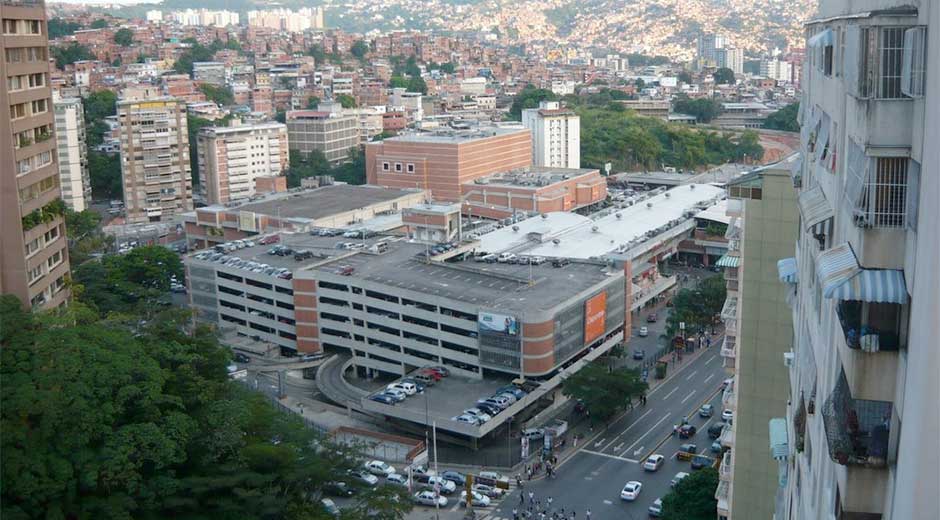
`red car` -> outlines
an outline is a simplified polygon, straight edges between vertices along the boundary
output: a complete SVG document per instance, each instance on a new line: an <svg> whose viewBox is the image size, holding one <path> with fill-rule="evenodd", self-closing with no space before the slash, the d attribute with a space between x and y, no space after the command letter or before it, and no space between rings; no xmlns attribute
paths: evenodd
<svg viewBox="0 0 940 520"><path fill-rule="evenodd" d="M257 242L262 245L267 245L279 242L279 235L272 235L264 237Z"/></svg>
<svg viewBox="0 0 940 520"><path fill-rule="evenodd" d="M433 378L436 382L443 378L442 374L430 368L425 368L419 372L419 373L427 376Z"/></svg>

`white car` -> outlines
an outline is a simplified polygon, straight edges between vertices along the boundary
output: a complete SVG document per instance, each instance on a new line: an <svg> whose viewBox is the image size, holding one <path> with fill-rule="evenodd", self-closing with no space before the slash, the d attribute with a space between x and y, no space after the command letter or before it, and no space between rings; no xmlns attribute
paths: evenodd
<svg viewBox="0 0 940 520"><path fill-rule="evenodd" d="M490 471L483 471L478 474L478 477L480 477L497 481L509 482L509 478L500 474L496 472Z"/></svg>
<svg viewBox="0 0 940 520"><path fill-rule="evenodd" d="M722 412L722 420L725 422L730 422L733 418L733 411L727 409Z"/></svg>
<svg viewBox="0 0 940 520"><path fill-rule="evenodd" d="M649 333L648 328L649 327L643 326L639 328L638 335L640 337L647 337Z"/></svg>
<svg viewBox="0 0 940 520"><path fill-rule="evenodd" d="M407 398L407 394L403 391L395 388L386 389L385 393L392 396L399 402L403 401Z"/></svg>
<svg viewBox="0 0 940 520"><path fill-rule="evenodd" d="M407 487L408 483L407 477L401 474L395 473L386 475L386 483L391 484Z"/></svg>
<svg viewBox="0 0 940 520"><path fill-rule="evenodd" d="M482 422L486 422L492 419L490 415L477 408L471 408L463 411L463 414L468 415L476 417Z"/></svg>
<svg viewBox="0 0 940 520"><path fill-rule="evenodd" d="M512 253L502 253L498 256L497 261L499 263L508 263L513 260L517 258L517 255L516 255Z"/></svg>
<svg viewBox="0 0 940 520"><path fill-rule="evenodd" d="M687 477L688 477L688 473L684 472L678 472L671 481L670 484L671 487L675 487L680 481Z"/></svg>
<svg viewBox="0 0 940 520"><path fill-rule="evenodd" d="M487 485L483 484L474 484L471 489L476 492L491 498L499 498L503 495L504 491L502 489Z"/></svg>
<svg viewBox="0 0 940 520"><path fill-rule="evenodd" d="M642 483L635 481L628 481L625 485L621 493L621 499L628 501L633 501L637 499L641 491L642 487Z"/></svg>
<svg viewBox="0 0 940 520"><path fill-rule="evenodd" d="M440 496L436 496L434 492L429 490L424 490L415 494L413 498L416 503L423 505L434 507L446 507L448 501L446 497Z"/></svg>
<svg viewBox="0 0 940 520"><path fill-rule="evenodd" d="M364 464L365 469L374 475L387 476L396 473L395 468L388 464L382 461L378 460L372 460Z"/></svg>
<svg viewBox="0 0 940 520"><path fill-rule="evenodd" d="M393 383L387 386L386 391L397 390L403 392L409 396L413 395L417 392L417 388L414 384L410 383L402 382L396 382L398 383Z"/></svg>
<svg viewBox="0 0 940 520"><path fill-rule="evenodd" d="M471 491L472 495L472 505L475 507L488 507L490 504L490 498L475 491ZM460 507L465 507L467 504L467 492L462 490L459 502Z"/></svg>
<svg viewBox="0 0 940 520"><path fill-rule="evenodd" d="M378 484L379 481L377 477L366 471L361 471L357 473L354 476L364 483L370 486L374 486Z"/></svg>
<svg viewBox="0 0 940 520"><path fill-rule="evenodd" d="M449 494L453 493L456 489L456 484L449 480L444 479L438 476L432 476L428 478L427 485L431 487L437 487L440 493L445 494Z"/></svg>
<svg viewBox="0 0 940 520"><path fill-rule="evenodd" d="M658 470L663 464L665 460L664 456L660 454L653 454L645 461L643 466L645 471L650 471L654 472Z"/></svg>
<svg viewBox="0 0 940 520"><path fill-rule="evenodd" d="M452 420L459 422L470 424L475 426L482 424L482 420L478 417L470 415L465 414L453 417L452 416Z"/></svg>

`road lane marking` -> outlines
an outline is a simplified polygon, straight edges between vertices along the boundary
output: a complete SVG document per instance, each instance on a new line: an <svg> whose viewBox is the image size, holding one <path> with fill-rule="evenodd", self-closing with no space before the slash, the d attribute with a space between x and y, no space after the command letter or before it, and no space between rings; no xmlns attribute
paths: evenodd
<svg viewBox="0 0 940 520"><path fill-rule="evenodd" d="M614 451L620 451L624 444L624 442L621 442L621 443L614 447Z"/></svg>
<svg viewBox="0 0 940 520"><path fill-rule="evenodd" d="M645 433L635 442L625 450L624 455L631 450L641 441L648 435L654 431L662 422L669 418L671 414L666 414Z"/></svg>
<svg viewBox="0 0 940 520"><path fill-rule="evenodd" d="M698 372L699 371L695 370L686 378L687 381L692 379Z"/></svg>
<svg viewBox="0 0 940 520"><path fill-rule="evenodd" d="M599 446L604 443L605 440L606 442L606 438L604 438L594 443L594 446L595 448Z"/></svg>
<svg viewBox="0 0 940 520"><path fill-rule="evenodd" d="M640 446L638 449L634 450L633 456L635 457L639 455L643 450L644 448L644 446Z"/></svg>
<svg viewBox="0 0 940 520"><path fill-rule="evenodd" d="M605 451L612 445L621 437L623 436L654 410L650 409L634 421L630 426L625 429L612 440L608 445L604 447L601 451Z"/></svg>
<svg viewBox="0 0 940 520"><path fill-rule="evenodd" d="M672 395L680 388L678 386L675 388L665 396L664 396L663 400L666 400Z"/></svg>
<svg viewBox="0 0 940 520"><path fill-rule="evenodd" d="M638 463L638 460L631 459L614 455L609 454L586 449L582 449L581 452L590 454L609 458L623 461L633 463Z"/></svg>
<svg viewBox="0 0 940 520"><path fill-rule="evenodd" d="M680 404L684 404L689 399L696 394L696 390L692 390L680 403Z"/></svg>
<svg viewBox="0 0 940 520"><path fill-rule="evenodd" d="M604 499L603 502L606 505L612 505L613 503L612 501Z"/></svg>
<svg viewBox="0 0 940 520"><path fill-rule="evenodd" d="M704 381L704 383L708 383L714 376L716 374L710 374Z"/></svg>
<svg viewBox="0 0 940 520"><path fill-rule="evenodd" d="M704 366L706 366L716 359L718 357L713 355L713 356L708 359L704 364Z"/></svg>

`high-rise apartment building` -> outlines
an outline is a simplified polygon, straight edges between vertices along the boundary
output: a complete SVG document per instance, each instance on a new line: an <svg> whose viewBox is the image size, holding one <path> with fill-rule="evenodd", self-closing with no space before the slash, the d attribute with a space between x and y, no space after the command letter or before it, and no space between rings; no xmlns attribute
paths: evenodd
<svg viewBox="0 0 940 520"><path fill-rule="evenodd" d="M317 110L289 111L286 116L286 122L288 130L290 149L306 153L316 150L322 151L331 163L339 163L347 160L351 149L359 147L359 119L357 115L350 115L344 113L339 103L326 102L320 105Z"/></svg>
<svg viewBox="0 0 940 520"><path fill-rule="evenodd" d="M802 163L793 178L799 189L800 220L795 250L789 260L789 289L793 294L793 352L787 355L791 387L786 415L774 422L772 444L780 466L776 519L908 519L937 518L940 511L940 412L940 349L936 348L940 330L940 233L937 229L940 214L940 70L940 2L888 0L857 2L835 0L820 2L817 17L806 23L807 53L802 76L803 94L800 112Z"/></svg>
<svg viewBox="0 0 940 520"><path fill-rule="evenodd" d="M767 454L770 437L768 426L770 419L785 414L789 392L789 377L782 355L790 350L792 324L786 293L778 281L778 260L789 255L797 236L798 211L796 193L791 180L791 167L799 161L796 154L778 163L746 174L729 182L728 214L732 218L728 228L729 252L717 262L725 268L727 299L722 311L727 333L720 350L724 365L735 378L725 389L722 401L723 408L734 412L734 420L726 426L720 438L724 449L719 470L720 485L716 491L719 517L746 518L772 518L774 513L773 501L768 499L778 488L778 466Z"/></svg>
<svg viewBox="0 0 940 520"><path fill-rule="evenodd" d="M273 122L223 127L202 128L197 137L197 150L201 185L209 204L223 204L248 198L256 194L256 178L278 176L286 170L289 161L287 125Z"/></svg>
<svg viewBox="0 0 940 520"><path fill-rule="evenodd" d="M44 3L40 0L0 0L2 23L0 42L0 70L3 76L0 86L0 293L16 295L25 305L35 309L49 309L65 304L68 296L65 283L70 269L64 219L65 206L61 198L56 152L53 107L49 83L48 40Z"/></svg>
<svg viewBox="0 0 940 520"><path fill-rule="evenodd" d="M532 132L532 162L534 166L564 168L580 168L580 118L573 110L562 108L558 102L550 101L543 101L537 109L523 109L522 114L522 121L524 126Z"/></svg>
<svg viewBox="0 0 940 520"><path fill-rule="evenodd" d="M83 211L90 206L92 199L91 187L87 159L86 134L82 100L77 98L54 99L55 131L58 155L58 162L60 185L63 200L69 208L75 211Z"/></svg>
<svg viewBox="0 0 940 520"><path fill-rule="evenodd" d="M719 52L726 47L728 43L727 38L722 35L711 33L700 33L697 43L697 57L701 66L716 66L719 59Z"/></svg>
<svg viewBox="0 0 940 520"><path fill-rule="evenodd" d="M263 27L291 32L301 32L308 29L324 29L324 11L322 7L304 8L294 11L287 9L278 9L259 11L248 11L247 16L249 26L258 27Z"/></svg>
<svg viewBox="0 0 940 520"><path fill-rule="evenodd" d="M717 66L727 68L731 70L736 74L743 74L744 56L743 48L729 48L731 47L716 51L717 57Z"/></svg>
<svg viewBox="0 0 940 520"><path fill-rule="evenodd" d="M760 75L772 79L783 82L792 82L793 80L791 63L773 58L769 59L763 60L760 63Z"/></svg>
<svg viewBox="0 0 940 520"><path fill-rule="evenodd" d="M192 185L187 123L185 103L173 97L142 97L131 95L117 103L120 136L122 181L127 223L154 222L168 220L174 216L192 210Z"/></svg>

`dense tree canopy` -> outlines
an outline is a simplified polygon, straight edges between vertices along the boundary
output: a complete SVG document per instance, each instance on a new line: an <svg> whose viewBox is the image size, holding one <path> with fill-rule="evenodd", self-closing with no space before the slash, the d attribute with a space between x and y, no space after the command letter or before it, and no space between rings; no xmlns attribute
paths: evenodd
<svg viewBox="0 0 940 520"><path fill-rule="evenodd" d="M307 100L306 107L308 109L313 110L317 109L318 106L320 102L321 101L319 97L315 96L309 96Z"/></svg>
<svg viewBox="0 0 940 520"><path fill-rule="evenodd" d="M63 36L67 36L82 28L81 24L76 22L66 21L60 18L50 18L47 23L48 38L52 40Z"/></svg>
<svg viewBox="0 0 940 520"><path fill-rule="evenodd" d="M364 152L357 147L349 151L349 158L346 162L332 166L322 151L316 150L309 153L304 153L294 150L290 151L290 164L286 174L288 187L299 187L302 179L310 177L330 176L339 181L357 185L365 183L365 163Z"/></svg>
<svg viewBox="0 0 940 520"><path fill-rule="evenodd" d="M731 69L726 67L718 68L713 75L716 84L735 84L735 77L734 73Z"/></svg>
<svg viewBox="0 0 940 520"><path fill-rule="evenodd" d="M716 274L699 282L694 289L685 288L680 290L672 300L673 309L667 318L666 336L670 338L680 333L680 323L684 321L687 333L691 333L710 326L715 323L715 319L720 313L726 298L726 285L722 276Z"/></svg>
<svg viewBox="0 0 940 520"><path fill-rule="evenodd" d="M232 90L228 87L224 86L220 86L204 83L199 85L198 89L206 95L207 99L221 106L229 106L234 104L234 98Z"/></svg>
<svg viewBox="0 0 940 520"><path fill-rule="evenodd" d="M343 108L356 108L357 106L356 100L353 96L346 94L338 94L335 99L336 101L340 103Z"/></svg>
<svg viewBox="0 0 940 520"><path fill-rule="evenodd" d="M521 120L522 109L538 108L540 101L552 101L558 98L551 90L537 88L531 85L528 85L514 97L509 113L511 118L515 120Z"/></svg>
<svg viewBox="0 0 940 520"><path fill-rule="evenodd" d="M362 40L358 40L350 47L350 53L357 58L363 59L370 49L368 43Z"/></svg>
<svg viewBox="0 0 940 520"><path fill-rule="evenodd" d="M90 24L90 28L93 29L100 29L107 28L108 26L108 21L104 19L100 18L95 20Z"/></svg>
<svg viewBox="0 0 940 520"><path fill-rule="evenodd" d="M123 189L121 175L120 159L118 154L110 154L89 150L87 155L89 175L93 198L97 200L115 199L120 200L123 196Z"/></svg>
<svg viewBox="0 0 940 520"><path fill-rule="evenodd" d="M93 210L85 210L78 212L67 210L66 215L66 227L68 231L69 249L69 259L73 269L90 259L93 255L107 252L113 245L114 240L113 236L104 234L99 227L102 219L101 214Z"/></svg>
<svg viewBox="0 0 940 520"><path fill-rule="evenodd" d="M797 119L799 104L798 102L789 105L769 115L764 122L764 128L769 129L793 132L799 132L800 128Z"/></svg>
<svg viewBox="0 0 940 520"><path fill-rule="evenodd" d="M67 65L77 62L75 61L91 60L95 59L95 55L91 52L89 48L74 41L68 45L52 47L52 53L55 59L57 68L64 69Z"/></svg>
<svg viewBox="0 0 940 520"><path fill-rule="evenodd" d="M681 480L663 499L663 512L662 519L667 520L714 520L716 513L717 501L715 497L715 491L719 482L717 470L711 467L691 472L689 476Z"/></svg>
<svg viewBox="0 0 940 520"><path fill-rule="evenodd" d="M81 284L80 299L103 316L113 313L129 313L148 314L156 310L154 303L159 301L170 289L170 276L176 276L178 280L183 280L183 268L177 254L162 246L141 246L124 255L107 255L98 262L87 262L74 269L73 278L76 283Z"/></svg>
<svg viewBox="0 0 940 520"><path fill-rule="evenodd" d="M113 39L116 44L126 47L132 45L134 40L133 41L134 33L130 29L126 28L122 28L115 32Z"/></svg>
<svg viewBox="0 0 940 520"><path fill-rule="evenodd" d="M674 112L695 116L698 122L708 123L721 113L721 103L715 99L705 98L691 99L684 95L680 95L673 101L673 108Z"/></svg>
<svg viewBox="0 0 940 520"><path fill-rule="evenodd" d="M618 413L626 409L633 399L645 393L648 388L648 384L642 380L638 369L625 368L612 370L602 362L592 361L564 380L562 390L565 395L583 402L590 414L591 420L595 422L601 422L611 419Z"/></svg>

